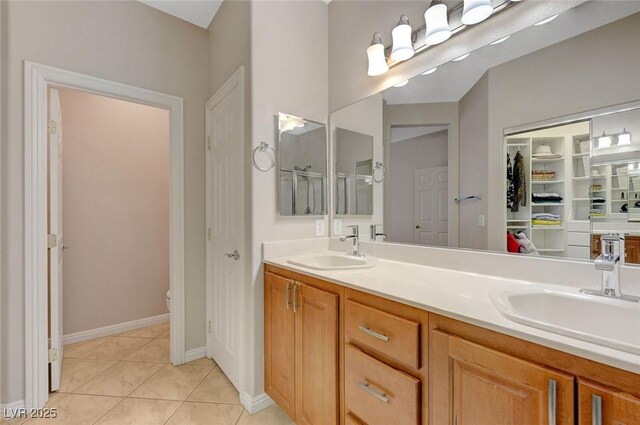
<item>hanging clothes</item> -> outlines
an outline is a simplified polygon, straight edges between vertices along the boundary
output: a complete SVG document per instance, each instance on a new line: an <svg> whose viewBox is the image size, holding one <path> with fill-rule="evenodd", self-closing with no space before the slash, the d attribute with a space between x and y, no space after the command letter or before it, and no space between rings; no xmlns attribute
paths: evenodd
<svg viewBox="0 0 640 425"><path fill-rule="evenodd" d="M510 208L514 194L513 177L513 171L511 158L510 153L507 153L507 190L506 194L507 198L507 208Z"/></svg>
<svg viewBox="0 0 640 425"><path fill-rule="evenodd" d="M513 213L519 211L519 205L526 206L527 199L526 184L526 180L524 158L519 151L515 154L513 169L513 195L511 199L510 209Z"/></svg>

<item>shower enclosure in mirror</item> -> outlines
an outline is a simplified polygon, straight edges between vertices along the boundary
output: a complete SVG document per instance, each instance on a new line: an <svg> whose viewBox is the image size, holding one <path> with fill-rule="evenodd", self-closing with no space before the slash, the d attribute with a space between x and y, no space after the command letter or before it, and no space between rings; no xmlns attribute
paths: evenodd
<svg viewBox="0 0 640 425"><path fill-rule="evenodd" d="M327 144L326 125L308 120L288 114L280 113L278 117L279 139L278 153L279 181L279 210L281 216L314 216L325 215L327 211Z"/></svg>
<svg viewBox="0 0 640 425"><path fill-rule="evenodd" d="M334 147L335 193L335 215L372 215L373 208L373 136L341 128L336 128L334 134L335 143Z"/></svg>
<svg viewBox="0 0 640 425"><path fill-rule="evenodd" d="M603 233L619 233L626 237L626 263L633 264L640 245L640 199L640 169L635 168L640 160L640 85L637 78L640 67L640 1L588 1L577 4L542 25L534 25L497 40L445 64L434 64L410 80L396 68L379 80L389 88L330 114L333 162L340 163L343 129L372 137L372 164L383 163L387 174L382 184L374 182L371 215L357 216L354 201L347 196L346 172L337 168L331 174L331 213L342 220L342 230L352 223L363 227L383 223L379 231L388 235L385 241L544 256L590 260L599 252L597 241ZM483 31L481 24L467 31Z"/></svg>

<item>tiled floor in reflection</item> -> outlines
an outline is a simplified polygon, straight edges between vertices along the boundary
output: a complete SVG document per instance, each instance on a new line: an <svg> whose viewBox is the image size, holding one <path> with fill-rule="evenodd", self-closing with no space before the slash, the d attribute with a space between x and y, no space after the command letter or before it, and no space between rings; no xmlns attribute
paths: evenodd
<svg viewBox="0 0 640 425"><path fill-rule="evenodd" d="M106 337L65 346L60 391L51 394L48 406L57 408L57 419L14 419L6 421L0 420L3 425L51 423L69 425L111 424L116 425L273 425L293 424L279 408L273 406L253 416L249 415L240 404L237 391L213 360L201 359L176 367L169 363L169 324L160 324L110 337Z"/></svg>

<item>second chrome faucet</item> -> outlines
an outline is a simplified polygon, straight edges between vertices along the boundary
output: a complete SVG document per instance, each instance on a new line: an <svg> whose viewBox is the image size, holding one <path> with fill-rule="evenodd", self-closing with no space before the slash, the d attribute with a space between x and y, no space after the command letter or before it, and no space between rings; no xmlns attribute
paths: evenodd
<svg viewBox="0 0 640 425"><path fill-rule="evenodd" d="M364 256L360 254L359 228L359 225L351 225L346 227L352 228L352 235L341 237L339 240L343 242L349 239L352 239L353 243L352 255L360 258Z"/></svg>

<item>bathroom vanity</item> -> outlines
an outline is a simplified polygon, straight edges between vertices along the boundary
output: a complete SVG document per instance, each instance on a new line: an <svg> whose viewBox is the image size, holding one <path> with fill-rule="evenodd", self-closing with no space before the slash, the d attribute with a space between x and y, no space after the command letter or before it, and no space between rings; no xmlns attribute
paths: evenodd
<svg viewBox="0 0 640 425"><path fill-rule="evenodd" d="M309 271L293 265L284 257L266 261L264 279L265 307L265 388L268 395L298 424L399 424L465 425L526 424L587 425L600 424L637 425L640 421L640 355L606 348L512 323L502 317L483 295L489 281L481 276L380 260L375 269L358 273ZM434 281L449 275L450 280L427 284L428 278L412 283L404 278L427 273Z"/></svg>

